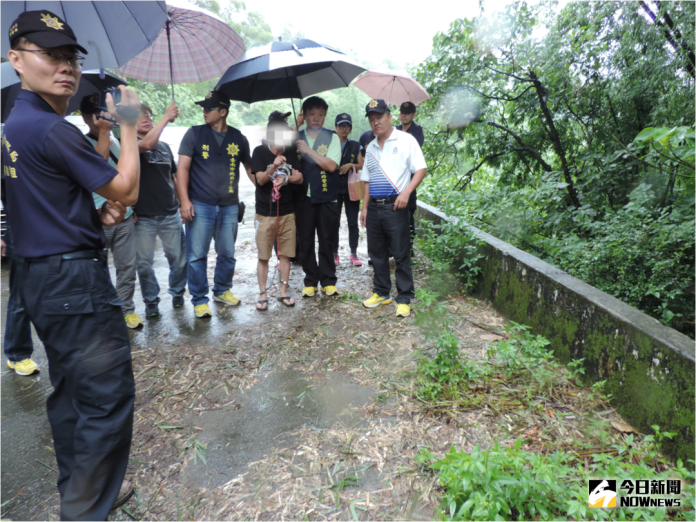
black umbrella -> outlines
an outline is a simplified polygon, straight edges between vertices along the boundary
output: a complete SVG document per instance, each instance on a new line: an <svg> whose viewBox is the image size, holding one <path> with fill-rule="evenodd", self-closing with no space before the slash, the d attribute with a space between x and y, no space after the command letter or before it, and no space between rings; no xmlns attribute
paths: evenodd
<svg viewBox="0 0 696 522"><path fill-rule="evenodd" d="M215 88L226 94L230 99L251 103L258 101L293 98L303 98L321 92L342 87L347 87L353 79L366 70L340 51L307 39L301 39L292 41L276 41L261 47L248 50L236 63L229 67Z"/></svg>
<svg viewBox="0 0 696 522"><path fill-rule="evenodd" d="M69 114L79 109L80 101L86 96L99 93L111 88L121 85L127 85L127 83L117 76L108 72L104 73L102 78L99 70L89 70L83 72L77 92L70 100L66 114ZM13 108L17 95L21 89L21 84L20 80L11 64L7 62L0 65L1 87L2 123L4 123Z"/></svg>

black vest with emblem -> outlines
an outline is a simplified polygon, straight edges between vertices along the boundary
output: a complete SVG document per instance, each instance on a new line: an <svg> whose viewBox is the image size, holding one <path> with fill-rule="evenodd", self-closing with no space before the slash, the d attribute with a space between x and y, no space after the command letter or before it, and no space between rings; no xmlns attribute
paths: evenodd
<svg viewBox="0 0 696 522"><path fill-rule="evenodd" d="M300 154L302 165L302 171L305 181L302 186L309 185L310 190L310 199L311 203L323 203L336 201L341 188L338 173L338 169L332 173L328 173L321 169L309 155L304 154ZM313 145L313 149L326 157L334 133L328 129L322 128ZM299 133L299 139L307 142L306 134L304 130Z"/></svg>
<svg viewBox="0 0 696 522"><path fill-rule="evenodd" d="M240 165L240 154L245 138L238 129L229 126L221 146L218 145L217 139L211 127L207 124L193 127L194 139L194 152L189 173L189 196L190 200L217 206L227 206L239 204L238 190Z"/></svg>
<svg viewBox="0 0 696 522"><path fill-rule="evenodd" d="M344 165L351 163L356 164L361 147L360 143L354 140L347 139L342 151L341 161L339 165L339 168ZM348 194L348 176L351 172L350 170L343 175L339 175L340 185L341 186L340 193L343 194Z"/></svg>

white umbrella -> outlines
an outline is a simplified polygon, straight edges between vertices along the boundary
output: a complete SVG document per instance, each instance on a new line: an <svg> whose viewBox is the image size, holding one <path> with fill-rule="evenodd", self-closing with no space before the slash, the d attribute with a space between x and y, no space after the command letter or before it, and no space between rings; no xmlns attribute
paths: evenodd
<svg viewBox="0 0 696 522"><path fill-rule="evenodd" d="M352 84L367 94L374 99L383 99L386 103L394 105L400 105L405 102L409 101L416 105L431 98L424 88L409 75L404 72L377 68L366 72Z"/></svg>

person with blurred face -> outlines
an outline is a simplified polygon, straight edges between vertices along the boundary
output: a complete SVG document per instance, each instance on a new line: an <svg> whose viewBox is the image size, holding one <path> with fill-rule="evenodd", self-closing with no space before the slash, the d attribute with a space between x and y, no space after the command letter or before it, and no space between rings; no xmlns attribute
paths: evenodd
<svg viewBox="0 0 696 522"><path fill-rule="evenodd" d="M333 132L323 127L329 105L321 97L311 96L303 102L302 111L298 118L298 126L306 123L306 129L300 132L296 144L301 160L301 171L304 177L297 218L297 223L303 267L305 274L302 297L311 297L315 295L320 282L322 292L330 296L339 294L336 287L336 267L333 254L335 238L340 216L337 199L340 192L340 181L338 177L338 165L341 159L341 151L340 142ZM315 251L315 234L319 239L319 261L318 265Z"/></svg>
<svg viewBox="0 0 696 522"><path fill-rule="evenodd" d="M416 139L421 149L424 142L424 134L421 126L414 122L416 111L416 107L412 102L408 101L401 104L400 109L400 124L396 126L396 130L401 130L410 134ZM409 200L410 228L410 250L412 256L413 254L413 243L415 236L415 214L417 207L417 194L414 189Z"/></svg>
<svg viewBox="0 0 696 522"><path fill-rule="evenodd" d="M257 274L260 293L256 306L258 311L268 311L267 283L269 260L272 256L274 242L277 243L277 253L279 261L280 289L278 299L285 307L295 306L295 301L288 294L290 267L290 259L296 255L296 230L294 208L295 187L301 185L304 175L299 171L300 165L297 149L293 143L293 132L285 121L287 115L275 110L269 117L266 136L261 145L255 148L252 155L252 181L256 187L255 199L256 205L255 226L258 255ZM282 168L284 163L290 166L289 171Z"/></svg>
<svg viewBox="0 0 696 522"><path fill-rule="evenodd" d="M367 229L368 252L374 268L373 295L363 303L365 307L371 308L392 303L389 261L390 251L396 263L397 317L407 317L410 313L410 302L414 295L414 286L409 249L409 219L408 204L409 198L426 175L426 164L418 142L408 133L392 128L392 116L388 106L382 99L370 101L366 107L366 116L376 137L366 148L362 179L364 183L364 202L360 218L362 226Z"/></svg>
<svg viewBox="0 0 696 522"><path fill-rule="evenodd" d="M342 208L345 204L349 232L350 262L355 266L362 266L362 262L357 255L357 249L359 237L358 216L360 209L360 200L352 201L349 196L348 185L348 174L353 170L362 170L363 161L360 153L361 145L357 142L348 138L352 130L352 117L346 113L337 115L335 124L336 134L339 138L342 152L339 167L339 179L341 188L338 197L339 220L334 241L334 257L336 266L340 261L338 250L339 245L340 217Z"/></svg>
<svg viewBox="0 0 696 522"><path fill-rule="evenodd" d="M22 89L6 122L2 142L2 166L15 251L22 260L17 280L21 302L46 350L53 393L46 400L58 470L57 486L61 499L60 516L62 520L105 520L113 507L125 501L134 490L125 477L131 443L135 389L128 332L119 306L123 305L111 283L103 249L106 241L103 226L112 226L123 220L127 208L138 200L139 164L134 116L140 104L137 94L122 86L118 112L110 93L105 96L109 114L121 126L121 152L116 168L103 159L81 132L64 118L70 98L76 93L81 74L81 54L86 54L69 25L53 13L45 10L23 12L10 26L8 60L20 76ZM100 209L95 208L92 191L107 199Z"/></svg>
<svg viewBox="0 0 696 522"><path fill-rule="evenodd" d="M211 317L208 301L207 257L211 240L215 239L216 260L213 291L213 301L236 307L241 301L231 292L236 261L234 257L238 226L239 200L238 191L240 164L244 165L247 175L251 176L251 158L248 140L238 129L227 125L226 120L231 102L223 92L211 91L204 100L195 103L203 108L205 125L191 127L183 137L179 150L179 164L177 172L177 184L181 205L181 215L186 227L187 269L187 278L196 317Z"/></svg>
<svg viewBox="0 0 696 522"><path fill-rule="evenodd" d="M135 267L136 261L134 216L132 207L127 207L125 218L121 223L104 229L106 239L105 252L111 251L117 276L116 281L116 290L119 297L124 303L121 307L126 325L133 329L144 326L142 320L136 313L133 298L135 287ZM86 137L104 159L116 168L120 154L120 145L117 140L111 138L111 131L114 126L107 113L103 112L97 105L99 101L99 95L84 96L80 104L80 112L84 122L88 126L89 131ZM96 207L100 208L105 203L105 198L94 192L93 197Z"/></svg>
<svg viewBox="0 0 696 522"><path fill-rule="evenodd" d="M156 240L159 236L169 266L169 293L172 297L172 305L175 309L183 307L187 273L186 247L179 210L179 200L176 188L177 184L176 175L177 167L172 151L167 143L159 139L166 125L175 121L180 112L173 101L155 126L151 107L142 104L137 127L141 167L140 188L140 197L135 207L137 218L135 226L135 240L137 259L136 266L147 317L159 316L160 288L153 266Z"/></svg>

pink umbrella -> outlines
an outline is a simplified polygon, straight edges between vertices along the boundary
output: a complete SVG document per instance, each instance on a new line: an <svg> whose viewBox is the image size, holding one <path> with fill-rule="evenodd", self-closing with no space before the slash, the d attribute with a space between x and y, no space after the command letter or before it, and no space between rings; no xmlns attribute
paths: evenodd
<svg viewBox="0 0 696 522"><path fill-rule="evenodd" d="M424 88L409 75L404 72L378 68L365 72L353 84L373 99L383 99L386 103L394 105L400 105L408 100L416 105L431 98Z"/></svg>
<svg viewBox="0 0 696 522"><path fill-rule="evenodd" d="M119 68L120 73L127 77L154 83L171 83L173 97L173 83L195 83L214 78L220 77L235 60L245 52L245 46L243 40L226 22L211 12L183 0L167 0L167 7L169 18L154 44Z"/></svg>

